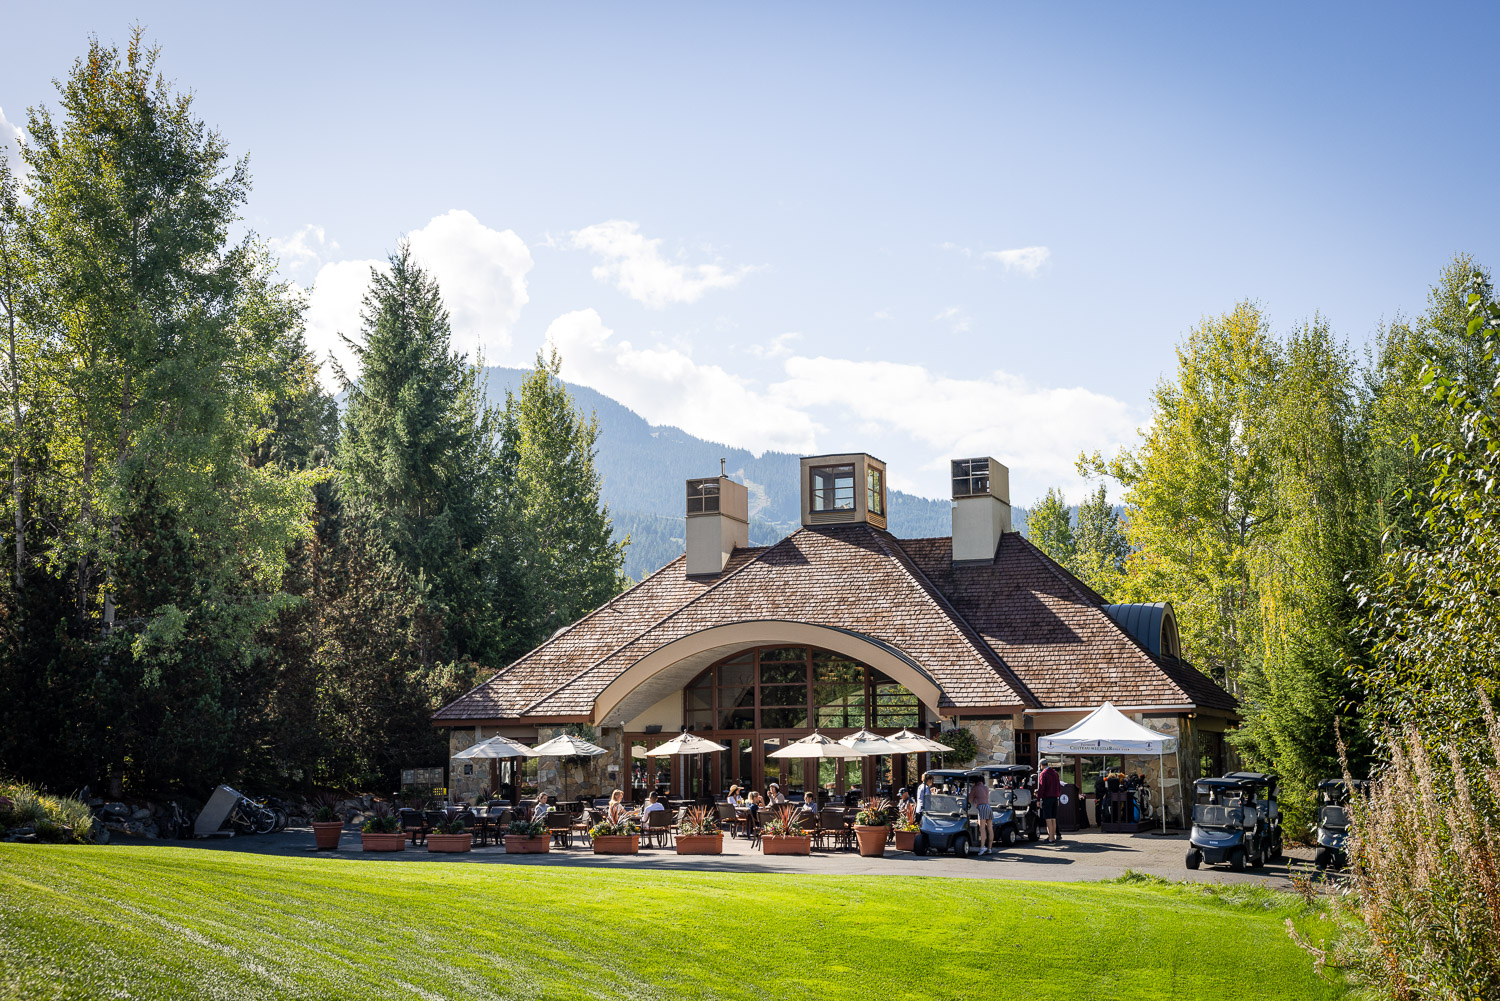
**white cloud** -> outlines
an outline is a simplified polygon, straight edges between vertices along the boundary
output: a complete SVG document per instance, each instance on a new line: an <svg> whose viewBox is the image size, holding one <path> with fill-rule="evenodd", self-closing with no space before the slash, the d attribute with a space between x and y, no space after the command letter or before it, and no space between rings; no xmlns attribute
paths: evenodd
<svg viewBox="0 0 1500 1001"><path fill-rule="evenodd" d="M765 359L772 359L786 356L792 353L791 343L802 338L801 334L797 332L787 332L777 335L766 345L752 345L746 350L754 357Z"/></svg>
<svg viewBox="0 0 1500 1001"><path fill-rule="evenodd" d="M805 413L780 403L774 397L756 390L750 381L730 374L719 366L700 364L680 349L660 345L639 348L613 334L594 309L586 309L562 314L547 327L546 341L562 355L562 378L598 389L656 423L681 427L700 437L761 451L769 448L801 452L811 451L822 428Z"/></svg>
<svg viewBox="0 0 1500 1001"><path fill-rule="evenodd" d="M28 169L20 156L21 142L23 138L22 130L7 119L2 106L0 108L0 155L7 160L18 183L22 183L27 175Z"/></svg>
<svg viewBox="0 0 1500 1001"><path fill-rule="evenodd" d="M883 308L878 310L872 315L872 319L879 321L889 321L894 319L894 315L889 309Z"/></svg>
<svg viewBox="0 0 1500 1001"><path fill-rule="evenodd" d="M325 258L339 250L337 242L328 240L323 226L309 223L290 236L283 238L273 237L267 241L269 249L278 260L279 268L283 274L294 276L305 269L320 265Z"/></svg>
<svg viewBox="0 0 1500 1001"><path fill-rule="evenodd" d="M1079 452L1100 449L1108 453L1135 440L1136 417L1123 401L1080 387L1045 387L1001 370L954 378L919 365L794 355L785 359L780 377L764 382L740 377L670 346L639 347L617 338L593 309L560 315L548 328L546 340L562 354L563 378L593 387L630 407L654 423L676 425L693 434L760 452L773 449L804 453L867 449L891 462L892 484L927 496L947 497L949 459L992 454L1012 468L1012 501L1023 506L1052 486L1061 486L1077 500L1084 489L1073 466Z"/></svg>
<svg viewBox="0 0 1500 1001"><path fill-rule="evenodd" d="M933 317L934 321L947 323L956 334L968 331L972 328L972 318L958 306L950 306L941 310Z"/></svg>
<svg viewBox="0 0 1500 1001"><path fill-rule="evenodd" d="M528 299L526 278L534 263L527 245L512 231L487 228L468 211L454 210L431 220L426 226L407 234L414 257L437 281L451 318L453 348L475 360L481 352L490 364L502 359L511 346L511 331ZM314 279L307 315L307 341L321 358L336 357L351 375L357 374L353 359L337 334L358 337L360 304L369 282L370 267L387 268L386 261L345 260L321 264ZM321 228L309 225L280 243L287 253L302 254L303 263L319 260L327 248L336 249L337 243L326 242ZM324 366L324 384L335 385L331 367Z"/></svg>
<svg viewBox="0 0 1500 1001"><path fill-rule="evenodd" d="M1039 270L1050 258L1050 249L1044 246L1027 247L985 252L981 255L982 259L999 263L1008 271L1015 271L1030 277L1035 276Z"/></svg>
<svg viewBox="0 0 1500 1001"><path fill-rule="evenodd" d="M612 220L583 228L572 235L572 245L602 258L603 263L595 266L592 272L597 280L612 284L631 298L651 308L662 308L670 304L697 302L708 290L733 287L753 268L747 267L729 270L717 264L688 265L669 261L660 254L661 239L649 239L642 235L638 223L622 220Z"/></svg>

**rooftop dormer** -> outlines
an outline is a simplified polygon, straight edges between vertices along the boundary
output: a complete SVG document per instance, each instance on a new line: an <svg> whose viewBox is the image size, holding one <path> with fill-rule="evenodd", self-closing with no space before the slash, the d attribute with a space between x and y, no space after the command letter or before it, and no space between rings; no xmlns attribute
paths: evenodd
<svg viewBox="0 0 1500 1001"><path fill-rule="evenodd" d="M801 459L802 525L807 526L834 524L868 523L883 530L887 527L886 467L882 461L863 452L809 457Z"/></svg>

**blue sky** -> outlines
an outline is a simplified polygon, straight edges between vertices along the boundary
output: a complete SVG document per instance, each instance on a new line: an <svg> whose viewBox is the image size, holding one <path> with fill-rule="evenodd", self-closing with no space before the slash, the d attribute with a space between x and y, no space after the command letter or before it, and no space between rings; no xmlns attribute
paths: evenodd
<svg viewBox="0 0 1500 1001"><path fill-rule="evenodd" d="M1456 250L1500 261L1494 174L1493 8L1433 5L1204 5L746 6L465 6L434 13L407 5L138 5L21 5L7 13L0 110L17 127L85 47L89 32L120 42L135 19L162 48L165 74L196 93L198 112L250 158L255 185L245 222L279 249L286 274L312 290L308 337L325 350L354 325L364 275L406 234L443 283L461 346L500 364L524 364L549 340L563 351L564 377L596 386L655 421L754 449L867 450L889 461L894 485L941 497L947 458L992 453L1011 465L1014 500L1025 504L1053 484L1081 491L1071 466L1079 450L1127 445L1148 417L1151 388L1174 364L1173 346L1197 319L1254 297L1282 330L1320 310L1349 341L1362 345L1383 319L1421 310L1427 287Z"/></svg>

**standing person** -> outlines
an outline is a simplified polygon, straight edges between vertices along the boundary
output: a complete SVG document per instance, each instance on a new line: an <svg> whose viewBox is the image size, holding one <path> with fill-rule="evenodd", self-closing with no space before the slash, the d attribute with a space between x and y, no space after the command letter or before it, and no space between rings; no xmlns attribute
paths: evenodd
<svg viewBox="0 0 1500 1001"><path fill-rule="evenodd" d="M1060 843L1060 838L1057 831L1057 818L1058 800L1062 792L1059 774L1045 758L1041 763L1042 768L1038 780L1038 794L1041 805L1041 815L1046 823L1048 843Z"/></svg>
<svg viewBox="0 0 1500 1001"><path fill-rule="evenodd" d="M992 854L993 826L993 813L990 801L988 785L982 776L977 775L971 777L969 796L970 803L976 808L978 819L978 839L981 846L977 854L982 855Z"/></svg>
<svg viewBox="0 0 1500 1001"><path fill-rule="evenodd" d="M923 776L922 784L918 788L916 803L916 809L919 817L926 810L934 790L934 780L931 773Z"/></svg>

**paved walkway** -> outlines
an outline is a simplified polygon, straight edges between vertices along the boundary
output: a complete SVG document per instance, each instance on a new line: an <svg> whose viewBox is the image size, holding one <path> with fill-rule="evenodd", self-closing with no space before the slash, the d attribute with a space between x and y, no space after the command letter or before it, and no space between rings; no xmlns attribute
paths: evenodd
<svg viewBox="0 0 1500 1001"><path fill-rule="evenodd" d="M1290 848L1287 863L1235 874L1226 867L1204 867L1192 872L1184 864L1188 838L1185 832L1162 834L1103 834L1094 829L1065 836L1062 845L1024 844L985 857L917 856L889 848L884 858L861 858L856 852L815 852L809 857L764 856L741 838L725 837L722 856L679 856L671 849L644 849L636 856L595 855L577 843L570 849L555 849L545 855L507 855L502 847L490 846L459 854L431 854L419 845L397 853L362 853L357 832L345 830L339 851L316 853L310 828L292 829L273 835L210 839L187 842L115 840L112 844L152 844L304 857L334 857L373 863L401 860L451 864L533 865L645 870L926 876L955 878L1081 881L1115 878L1129 869L1175 880L1206 880L1222 882L1260 882L1277 888L1290 888L1289 873L1299 870L1312 873L1311 850Z"/></svg>

